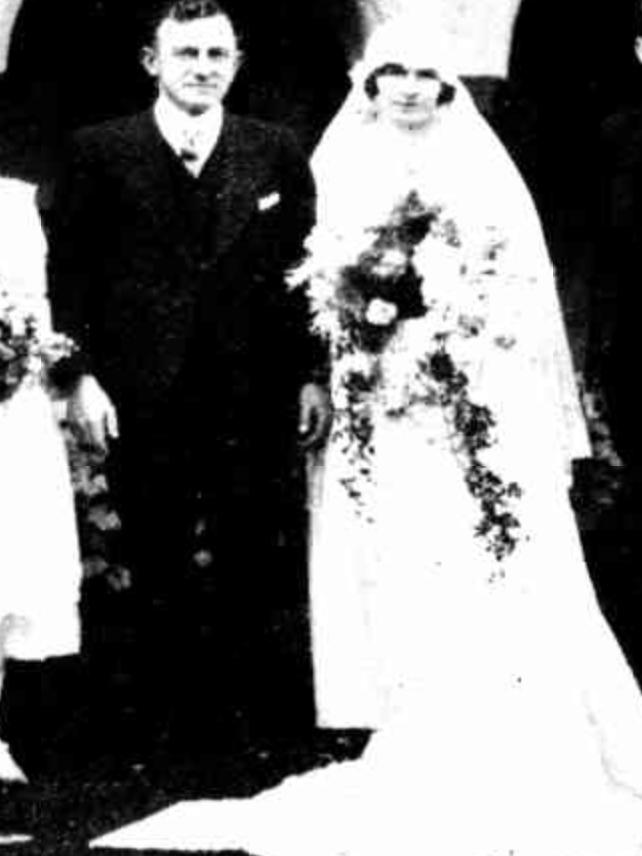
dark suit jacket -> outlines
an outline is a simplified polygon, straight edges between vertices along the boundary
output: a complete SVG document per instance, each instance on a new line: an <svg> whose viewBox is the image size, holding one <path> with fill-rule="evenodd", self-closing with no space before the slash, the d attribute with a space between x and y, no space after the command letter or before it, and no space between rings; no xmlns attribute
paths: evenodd
<svg viewBox="0 0 642 856"><path fill-rule="evenodd" d="M77 339L94 372L120 409L151 413L179 387L189 386L193 394L203 387L220 409L292 400L295 387L309 376L311 353L303 302L286 290L283 272L301 256L303 240L313 222L313 187L308 167L289 133L275 126L226 114L218 145L197 181L189 175L157 130L150 111L81 131L74 139L67 171L54 190L50 211L45 213L50 243L50 284L55 323Z"/></svg>

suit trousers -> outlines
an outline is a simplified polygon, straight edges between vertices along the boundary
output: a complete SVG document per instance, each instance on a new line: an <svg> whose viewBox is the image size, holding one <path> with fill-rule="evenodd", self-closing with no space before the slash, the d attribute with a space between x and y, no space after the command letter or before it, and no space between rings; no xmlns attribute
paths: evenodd
<svg viewBox="0 0 642 856"><path fill-rule="evenodd" d="M121 437L111 456L111 481L123 526L125 558L133 573L134 616L132 666L143 720L173 724L174 734L202 742L215 733L234 731L238 736L306 729L314 721L308 631L303 467L295 448L292 420L277 420L272 431L223 424L189 398L150 418L121 414Z"/></svg>

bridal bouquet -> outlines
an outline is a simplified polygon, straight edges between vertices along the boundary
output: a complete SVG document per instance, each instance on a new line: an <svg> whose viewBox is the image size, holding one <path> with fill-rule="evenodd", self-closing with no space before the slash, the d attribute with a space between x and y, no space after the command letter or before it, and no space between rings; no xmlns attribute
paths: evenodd
<svg viewBox="0 0 642 856"><path fill-rule="evenodd" d="M515 549L519 522L511 507L522 491L515 482L505 482L484 463L484 451L494 445L495 418L490 408L471 399L467 359L477 344L509 349L515 344L509 328L499 330L490 321L490 295L509 280L500 273L504 241L492 228L486 229L472 258L455 219L446 215L442 206L426 206L414 191L398 202L385 222L348 235L316 229L308 243L308 258L292 277L292 284L305 286L310 300L313 330L328 342L333 364L334 440L340 443L347 469L342 482L362 515L369 519L368 487L372 484L375 444L375 409L389 418L401 418L417 405L442 408L448 426L453 452L461 463L464 481L482 511L476 533L499 561Z"/></svg>
<svg viewBox="0 0 642 856"><path fill-rule="evenodd" d="M369 227L353 235L315 231L308 243L309 262L297 270L294 282L305 282L310 296L316 329L341 350L357 349L370 353L378 353L382 351L402 321L423 316L427 311L422 292L422 278L414 263L415 250L438 221L439 209L425 206L415 192L411 192L396 206L385 223Z"/></svg>
<svg viewBox="0 0 642 856"><path fill-rule="evenodd" d="M8 400L29 377L47 383L49 371L60 359L70 356L75 348L74 344L67 336L44 329L30 306L28 300L20 301L0 287L0 403Z"/></svg>

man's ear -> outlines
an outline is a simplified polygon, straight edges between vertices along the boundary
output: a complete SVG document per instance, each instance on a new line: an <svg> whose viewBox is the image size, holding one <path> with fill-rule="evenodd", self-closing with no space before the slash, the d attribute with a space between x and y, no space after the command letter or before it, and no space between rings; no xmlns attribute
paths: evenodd
<svg viewBox="0 0 642 856"><path fill-rule="evenodd" d="M153 77L158 77L158 61L156 49L152 46L147 46L143 47L140 53L140 62L149 75Z"/></svg>
<svg viewBox="0 0 642 856"><path fill-rule="evenodd" d="M642 62L642 36L637 36L634 43L634 48L636 56L638 61Z"/></svg>
<svg viewBox="0 0 642 856"><path fill-rule="evenodd" d="M235 64L233 72L232 77L231 83L233 83L237 76L244 63L244 54L239 50L236 55L235 60Z"/></svg>

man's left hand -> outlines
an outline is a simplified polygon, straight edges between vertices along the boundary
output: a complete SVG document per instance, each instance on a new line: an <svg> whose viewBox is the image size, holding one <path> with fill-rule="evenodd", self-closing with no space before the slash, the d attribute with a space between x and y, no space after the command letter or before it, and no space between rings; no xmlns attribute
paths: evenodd
<svg viewBox="0 0 642 856"><path fill-rule="evenodd" d="M308 383L302 387L299 399L299 435L301 444L305 448L311 448L321 443L327 435L332 421L332 409L330 397L326 388L316 383Z"/></svg>

